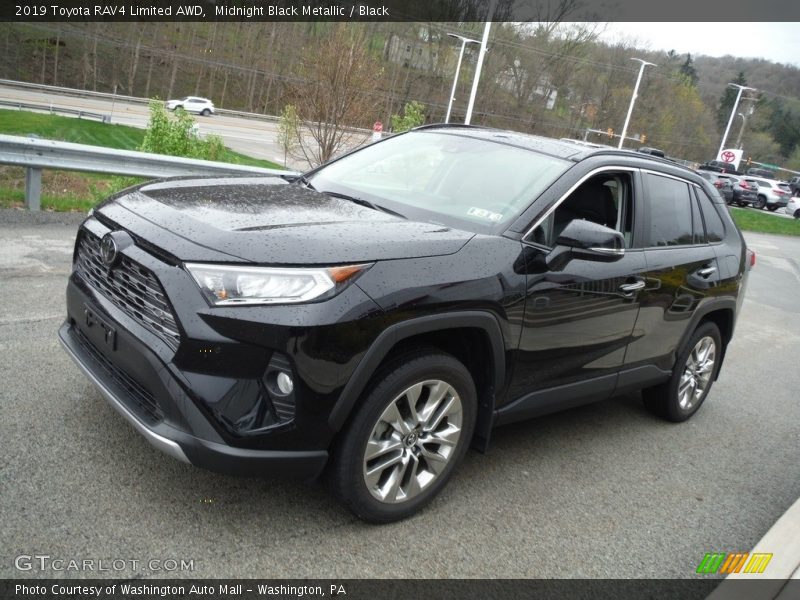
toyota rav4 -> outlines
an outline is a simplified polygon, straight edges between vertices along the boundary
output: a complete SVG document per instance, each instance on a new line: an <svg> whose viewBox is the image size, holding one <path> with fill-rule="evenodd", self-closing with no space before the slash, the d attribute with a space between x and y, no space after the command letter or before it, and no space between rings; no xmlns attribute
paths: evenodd
<svg viewBox="0 0 800 600"><path fill-rule="evenodd" d="M497 130L462 126L426 126L362 148L302 176L164 179L130 188L98 206L79 229L67 292L67 318L59 333L66 350L107 399L151 444L181 461L227 473L254 474L279 473L313 480L325 472L336 494L360 517L375 522L395 521L416 512L442 489L469 447L486 450L493 427L641 389L646 407L669 421L685 421L702 406L720 370L742 300L750 255L718 192L699 175L665 160L635 152L586 146Z"/></svg>

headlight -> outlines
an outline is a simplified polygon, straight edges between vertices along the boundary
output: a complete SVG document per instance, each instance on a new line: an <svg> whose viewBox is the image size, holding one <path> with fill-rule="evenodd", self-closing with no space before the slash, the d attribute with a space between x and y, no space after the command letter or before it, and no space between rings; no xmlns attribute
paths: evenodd
<svg viewBox="0 0 800 600"><path fill-rule="evenodd" d="M332 296L360 273L370 266L366 264L323 268L287 268L227 266L209 264L187 263L186 267L210 303L219 306L249 304L270 304L299 303Z"/></svg>

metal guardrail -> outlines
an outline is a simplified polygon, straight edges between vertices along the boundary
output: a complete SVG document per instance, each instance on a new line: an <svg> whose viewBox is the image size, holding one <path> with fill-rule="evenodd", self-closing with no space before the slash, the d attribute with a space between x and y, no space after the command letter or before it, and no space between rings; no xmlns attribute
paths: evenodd
<svg viewBox="0 0 800 600"><path fill-rule="evenodd" d="M107 114L103 114L75 109L57 107L52 105L44 105L21 102L14 101L0 100L0 106L14 107L20 110L31 110L44 111L53 114L58 113L62 114L75 115L79 118L90 118L99 120L105 123L110 123L111 117Z"/></svg>
<svg viewBox="0 0 800 600"><path fill-rule="evenodd" d="M34 212L40 210L41 185L41 173L43 169L53 169L149 177L154 178L178 176L241 175L293 175L297 172L226 163L184 158L134 151L120 150L88 145L15 136L0 135L0 164L24 167L27 169L25 199L26 207Z"/></svg>

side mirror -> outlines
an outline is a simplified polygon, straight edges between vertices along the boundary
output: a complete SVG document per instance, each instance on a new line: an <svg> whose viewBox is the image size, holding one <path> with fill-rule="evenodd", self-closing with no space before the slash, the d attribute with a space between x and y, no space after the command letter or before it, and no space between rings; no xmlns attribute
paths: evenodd
<svg viewBox="0 0 800 600"><path fill-rule="evenodd" d="M575 259L589 260L603 262L614 262L623 257L625 253L623 236L620 232L602 225L587 220L573 219L564 229L557 238L555 246L546 257L547 266L552 270L561 270L570 260Z"/></svg>

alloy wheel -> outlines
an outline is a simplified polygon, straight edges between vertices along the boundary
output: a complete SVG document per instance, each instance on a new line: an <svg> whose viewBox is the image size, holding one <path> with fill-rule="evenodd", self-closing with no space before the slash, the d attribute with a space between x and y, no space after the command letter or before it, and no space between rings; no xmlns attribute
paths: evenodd
<svg viewBox="0 0 800 600"><path fill-rule="evenodd" d="M714 367L716 355L716 345L714 339L709 336L704 336L697 342L687 359L678 387L678 402L681 409L685 411L691 409L703 396L709 386Z"/></svg>
<svg viewBox="0 0 800 600"><path fill-rule="evenodd" d="M454 455L462 432L463 413L461 399L455 389L445 381L434 379L423 381L410 386L391 401L376 422L368 439L363 458L363 477L370 494L379 501L394 504L405 502L417 496L431 485L445 469Z"/></svg>

